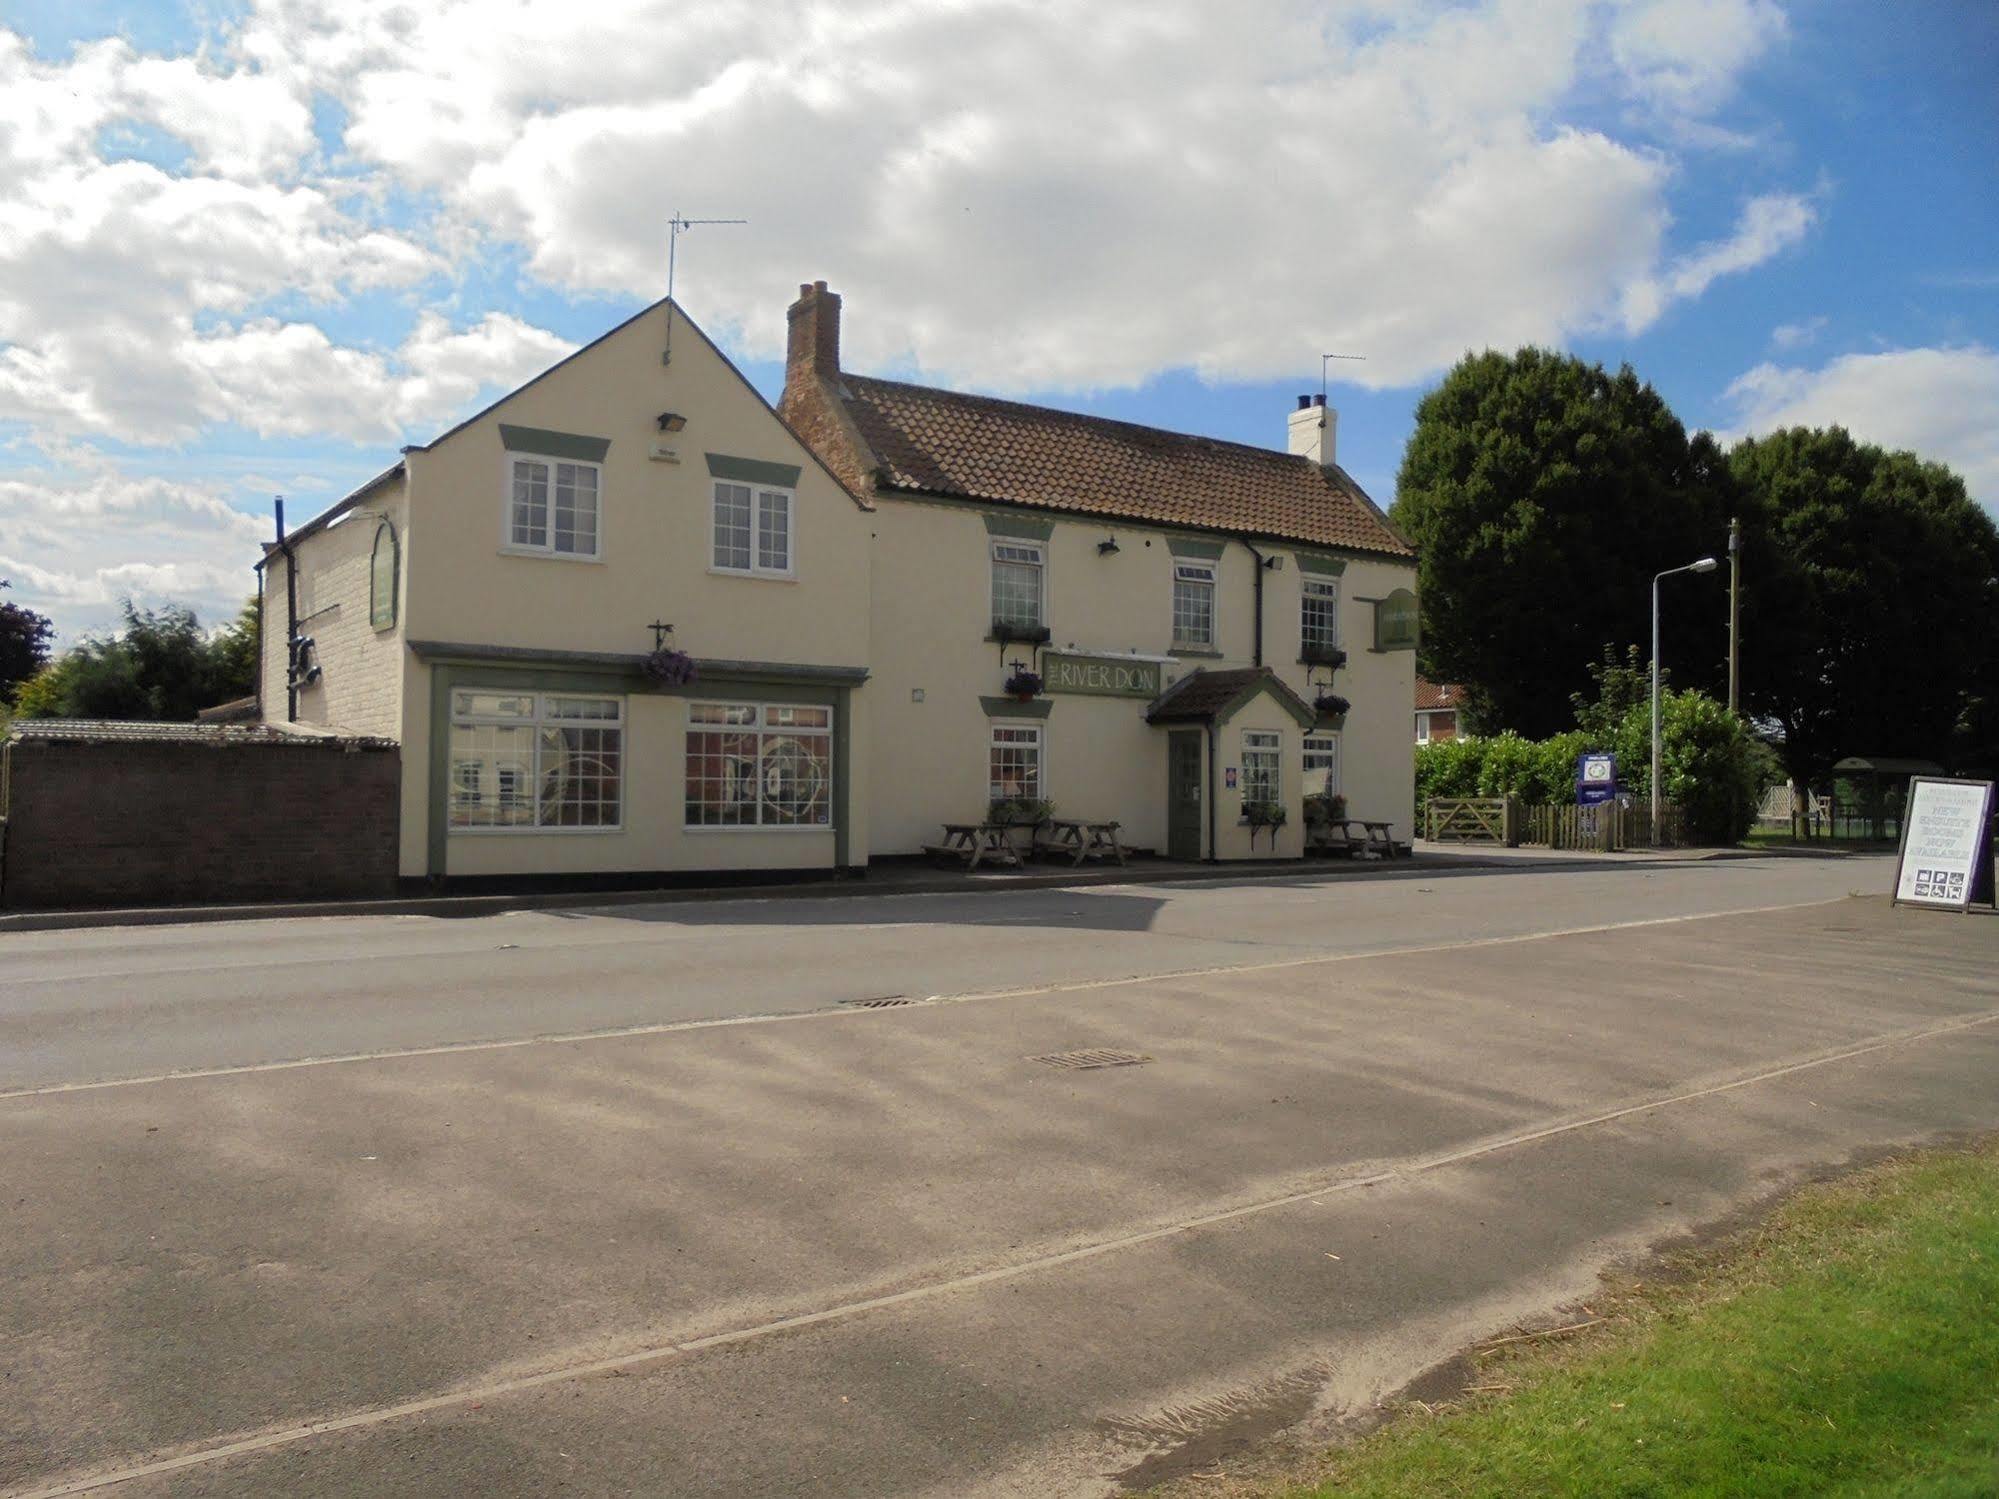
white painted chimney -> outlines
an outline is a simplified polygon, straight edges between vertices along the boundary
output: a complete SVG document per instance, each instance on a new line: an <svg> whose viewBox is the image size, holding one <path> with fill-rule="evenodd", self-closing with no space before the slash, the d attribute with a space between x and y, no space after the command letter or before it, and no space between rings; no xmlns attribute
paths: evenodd
<svg viewBox="0 0 1999 1499"><path fill-rule="evenodd" d="M1288 417L1288 451L1294 456L1305 456L1322 466L1329 467L1335 465L1337 414L1334 409L1326 405L1324 395L1300 395L1297 408Z"/></svg>

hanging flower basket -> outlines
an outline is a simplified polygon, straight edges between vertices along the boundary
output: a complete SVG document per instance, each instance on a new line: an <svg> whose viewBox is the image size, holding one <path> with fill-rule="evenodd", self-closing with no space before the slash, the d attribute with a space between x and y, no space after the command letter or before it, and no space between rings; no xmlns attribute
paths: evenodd
<svg viewBox="0 0 1999 1499"><path fill-rule="evenodd" d="M1312 706L1319 716L1319 727L1323 729L1344 729L1347 725L1347 712L1354 706L1336 692L1322 692L1312 700Z"/></svg>
<svg viewBox="0 0 1999 1499"><path fill-rule="evenodd" d="M671 687L691 685L697 680L698 672L694 659L686 652L669 648L654 650L641 659L641 667L646 677L656 686Z"/></svg>
<svg viewBox="0 0 1999 1499"><path fill-rule="evenodd" d="M1040 694L1044 686L1043 677L1024 667L1016 666L1004 684L1005 692L1021 701L1028 701Z"/></svg>

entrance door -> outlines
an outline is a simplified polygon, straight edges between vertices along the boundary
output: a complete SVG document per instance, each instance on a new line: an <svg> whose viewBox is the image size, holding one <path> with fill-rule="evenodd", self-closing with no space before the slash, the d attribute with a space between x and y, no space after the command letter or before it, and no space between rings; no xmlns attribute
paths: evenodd
<svg viewBox="0 0 1999 1499"><path fill-rule="evenodd" d="M1201 858L1202 774L1202 734L1198 731L1172 731L1169 735L1168 760L1168 855L1177 860L1197 861Z"/></svg>

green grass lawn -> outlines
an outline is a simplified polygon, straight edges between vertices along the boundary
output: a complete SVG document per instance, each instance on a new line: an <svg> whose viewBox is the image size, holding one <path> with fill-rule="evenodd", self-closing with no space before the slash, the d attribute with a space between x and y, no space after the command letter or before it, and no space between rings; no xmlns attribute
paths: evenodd
<svg viewBox="0 0 1999 1499"><path fill-rule="evenodd" d="M1750 848L1781 847L1833 851L1837 850L1892 851L1899 841L1893 836L1879 840L1855 835L1830 836L1824 835L1812 838L1797 838L1786 828L1754 828L1745 836L1742 846Z"/></svg>
<svg viewBox="0 0 1999 1499"><path fill-rule="evenodd" d="M1574 1336L1513 1344L1480 1356L1471 1383L1511 1388L1471 1393L1433 1416L1411 1406L1374 1435L1333 1453L1315 1485L1285 1491L1289 1499L1371 1496L1812 1496L1956 1499L1999 1495L1999 1144L1912 1156L1798 1193L1759 1228L1725 1244L1680 1256L1659 1282L1612 1285L1590 1307L1604 1321Z"/></svg>

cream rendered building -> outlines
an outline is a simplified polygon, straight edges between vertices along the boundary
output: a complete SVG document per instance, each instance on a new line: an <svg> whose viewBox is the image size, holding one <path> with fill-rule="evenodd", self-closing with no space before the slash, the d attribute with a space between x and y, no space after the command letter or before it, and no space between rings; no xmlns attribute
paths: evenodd
<svg viewBox="0 0 1999 1499"><path fill-rule="evenodd" d="M400 875L413 883L863 870L872 857L919 854L947 822L979 821L996 795L1052 800L1060 816L1121 822L1126 846L1193 859L1298 856L1308 791L1339 790L1353 814L1411 830L1414 554L1333 460L1333 413L1303 402L1282 453L845 374L838 368L839 299L818 283L793 306L785 398L775 413L679 308L659 302L388 470L271 548L260 565L265 648L259 698L264 718L390 737L402 744ZM1039 670L1046 688L1024 701L1004 689L1016 666ZM1251 827L1251 801L1285 807L1283 828ZM1329 691L1352 702L1343 722L1319 708Z"/></svg>
<svg viewBox="0 0 1999 1499"><path fill-rule="evenodd" d="M682 311L657 303L449 433L405 452L393 467L282 542L260 564L265 649L259 695L264 718L391 736L402 743L400 874L409 881L862 867L868 858L865 764L870 530L867 506L822 464ZM657 686L641 667L659 639L695 659L693 684Z"/></svg>
<svg viewBox="0 0 1999 1499"><path fill-rule="evenodd" d="M876 555L869 668L871 844L877 853L906 853L936 839L940 821L973 819L993 796L1022 795L1053 801L1061 817L1119 821L1127 844L1189 859L1295 856L1303 852L1306 793L1341 792L1352 816L1390 822L1403 840L1413 832L1413 765L1405 730L1414 681L1415 555L1334 458L1334 413L1309 398L1290 417L1286 453L852 374L839 366L841 300L823 282L805 286L792 308L783 415L872 506ZM1039 669L1047 690L1024 703L1003 691L1015 663ZM1272 799L1287 813L1276 834L1250 826L1245 805ZM1330 696L1351 703L1344 717L1317 711Z"/></svg>

